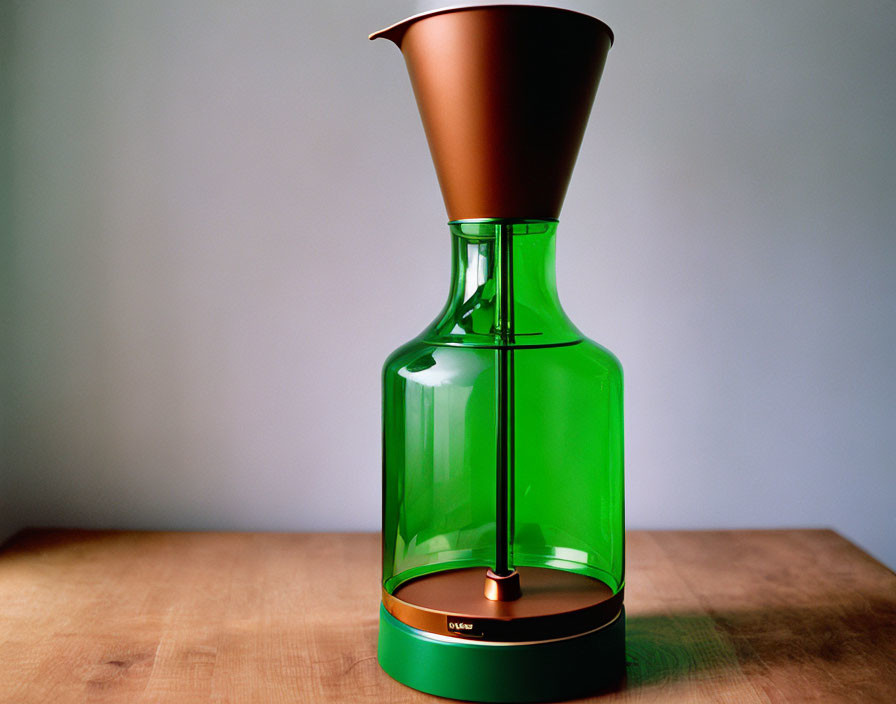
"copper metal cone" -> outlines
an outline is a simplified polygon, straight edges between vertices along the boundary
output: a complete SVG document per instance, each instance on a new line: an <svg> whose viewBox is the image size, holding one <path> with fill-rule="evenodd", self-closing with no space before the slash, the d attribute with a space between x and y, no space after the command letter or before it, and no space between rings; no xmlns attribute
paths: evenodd
<svg viewBox="0 0 896 704"><path fill-rule="evenodd" d="M558 218L613 35L608 26L591 16L549 7L498 5L446 9L415 16L371 35L371 40L382 36L396 43L404 55L450 220L481 218Z"/></svg>

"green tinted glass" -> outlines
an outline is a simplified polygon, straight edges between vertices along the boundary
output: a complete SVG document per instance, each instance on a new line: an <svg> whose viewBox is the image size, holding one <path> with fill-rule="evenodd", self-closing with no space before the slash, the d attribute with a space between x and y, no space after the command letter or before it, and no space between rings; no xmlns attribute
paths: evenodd
<svg viewBox="0 0 896 704"><path fill-rule="evenodd" d="M557 294L554 270L556 222L483 220L452 222L452 288L446 308L422 335L392 353L383 370L383 580L389 593L409 578L444 569L466 566L489 566L499 573L517 566L549 567L587 574L606 582L615 592L622 588L624 564L622 371L613 354L583 337L563 313Z"/></svg>

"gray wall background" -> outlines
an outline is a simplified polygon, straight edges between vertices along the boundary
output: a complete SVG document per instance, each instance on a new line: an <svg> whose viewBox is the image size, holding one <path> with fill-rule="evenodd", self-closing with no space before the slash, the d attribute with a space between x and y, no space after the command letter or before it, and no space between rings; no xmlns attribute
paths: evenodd
<svg viewBox="0 0 896 704"><path fill-rule="evenodd" d="M449 255L446 218L401 56L391 43L367 43L366 34L418 9L410 3L39 1L16 3L2 1L2 295L2 532L26 525L194 529L373 530L379 527L379 370L384 356L435 317L447 292ZM569 3L606 19L617 34L561 220L558 272L563 301L577 325L618 354L627 372L627 512L630 528L833 526L890 565L896 565L896 324L896 31L896 4L881 1L619 2Z"/></svg>

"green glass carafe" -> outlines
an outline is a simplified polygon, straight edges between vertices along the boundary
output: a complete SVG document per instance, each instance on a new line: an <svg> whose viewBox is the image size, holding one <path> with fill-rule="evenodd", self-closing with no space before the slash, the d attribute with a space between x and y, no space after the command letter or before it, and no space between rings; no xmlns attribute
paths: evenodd
<svg viewBox="0 0 896 704"><path fill-rule="evenodd" d="M576 12L529 6L491 6L445 10L414 17L376 34L396 41L405 56L448 210L452 246L451 287L446 307L425 331L389 356L383 371L383 571L379 663L393 678L425 692L472 701L536 701L580 696L614 685L624 670L624 540L622 370L612 353L584 337L562 311L556 289L555 258L557 218L612 35L604 23ZM525 102L542 89L555 92L555 105Z"/></svg>

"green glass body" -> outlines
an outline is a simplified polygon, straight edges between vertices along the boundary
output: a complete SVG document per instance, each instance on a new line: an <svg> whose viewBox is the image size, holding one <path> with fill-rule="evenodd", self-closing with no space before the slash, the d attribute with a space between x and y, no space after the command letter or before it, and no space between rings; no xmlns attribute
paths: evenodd
<svg viewBox="0 0 896 704"><path fill-rule="evenodd" d="M483 565L504 573L518 565L568 570L600 579L618 593L624 585L623 447L622 369L612 353L584 337L563 312L556 290L555 263L556 220L468 220L449 223L452 240L452 283L448 304L432 325L388 357L383 370L383 587L390 593L408 579L446 569Z"/></svg>

